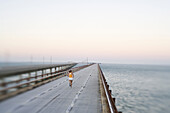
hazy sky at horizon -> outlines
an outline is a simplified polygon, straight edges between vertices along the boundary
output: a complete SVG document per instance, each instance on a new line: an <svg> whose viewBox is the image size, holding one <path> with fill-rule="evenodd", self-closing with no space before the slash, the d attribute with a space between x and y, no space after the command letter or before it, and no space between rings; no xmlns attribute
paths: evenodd
<svg viewBox="0 0 170 113"><path fill-rule="evenodd" d="M88 57L90 61L120 63L135 63L166 64L170 64L170 1L166 0L144 0L140 1L132 0L88 0L84 1L80 0L30 0L26 1L20 0L0 0L0 61L29 61L31 55L35 61L42 61L43 56L47 62L51 55L54 61L80 61L84 60Z"/></svg>

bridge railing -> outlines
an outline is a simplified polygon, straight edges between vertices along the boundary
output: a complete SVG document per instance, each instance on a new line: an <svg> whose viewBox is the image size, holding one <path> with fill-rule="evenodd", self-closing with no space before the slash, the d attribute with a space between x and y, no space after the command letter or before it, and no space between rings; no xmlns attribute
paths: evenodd
<svg viewBox="0 0 170 113"><path fill-rule="evenodd" d="M7 77L6 77L0 73L0 81L1 79L0 86L0 101L10 97L26 91L39 86L43 84L47 83L54 80L67 75L68 74L68 70L71 69L75 72L79 70L89 66L93 64L90 64L77 67L71 68L76 65L75 63L73 64L55 65L53 68L53 66L49 68L49 65L46 69L44 65L43 68L29 69L30 68L26 69L24 68L25 71L21 71L24 72L17 75L16 76L17 70L16 70L15 74L9 73L5 73L8 74Z"/></svg>
<svg viewBox="0 0 170 113"><path fill-rule="evenodd" d="M76 65L76 63L72 63L72 64L48 65L27 66L19 67L15 67L8 70L9 69L0 70L0 100L2 100L15 95L31 89L35 87L39 86L45 83L49 82L58 78L61 77L60 75L64 76L66 74L66 70L70 69L71 68Z"/></svg>
<svg viewBox="0 0 170 113"><path fill-rule="evenodd" d="M99 65L98 64L99 73L102 83L104 89L105 97L106 97L109 108L109 112L112 113L122 113L122 112L117 110L115 103L115 98L112 98L111 91L110 89L109 91L109 85L108 85L103 73Z"/></svg>

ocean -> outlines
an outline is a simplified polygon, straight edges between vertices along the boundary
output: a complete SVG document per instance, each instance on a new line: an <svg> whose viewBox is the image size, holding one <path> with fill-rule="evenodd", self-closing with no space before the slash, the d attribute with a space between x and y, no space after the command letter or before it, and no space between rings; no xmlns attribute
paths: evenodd
<svg viewBox="0 0 170 113"><path fill-rule="evenodd" d="M152 65L148 65L118 64L102 64L100 65L101 67L103 72L112 92L112 96L116 98L116 105L119 111L121 111L124 113L170 113L170 66Z"/></svg>

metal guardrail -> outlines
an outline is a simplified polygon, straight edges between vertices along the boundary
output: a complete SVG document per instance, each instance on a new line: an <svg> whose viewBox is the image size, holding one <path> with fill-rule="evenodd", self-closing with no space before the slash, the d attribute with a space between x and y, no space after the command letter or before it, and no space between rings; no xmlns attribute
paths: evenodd
<svg viewBox="0 0 170 113"><path fill-rule="evenodd" d="M109 90L109 85L107 83L103 73L99 65L98 66L99 72L103 87L104 87L104 91L106 96L109 107L109 109L110 113L123 113L119 111L118 111L115 105L115 98L112 98L111 94L111 90Z"/></svg>
<svg viewBox="0 0 170 113"><path fill-rule="evenodd" d="M6 78L15 76L13 77L19 76L19 79L17 80L5 81L1 81L0 86L0 101L16 95L18 94L26 91L39 86L43 84L47 83L54 80L67 75L70 68L75 72L79 70L89 66L93 64L91 64L82 66L73 68L71 68L77 64L70 64L66 65L55 65L58 67L51 67L49 70L49 66L47 69L43 68L43 70L37 70L27 71L25 71L29 73L24 73L23 73L19 75L14 75L6 76L8 77ZM23 78L25 74L28 75L24 78ZM34 76L31 75L31 73L34 73ZM3 75L3 79L5 79L4 77ZM38 72L40 71L40 73Z"/></svg>
<svg viewBox="0 0 170 113"><path fill-rule="evenodd" d="M26 73L33 72L33 71L35 72L36 71L50 69L55 68L55 70L60 70L64 68L68 68L67 67L76 65L78 63L72 63L68 64L49 64L35 65L21 66L17 66L1 67L0 70L0 79L3 79L1 78L12 76L21 74Z"/></svg>
<svg viewBox="0 0 170 113"><path fill-rule="evenodd" d="M66 73L65 71L71 68L77 64L75 63L71 63L73 64L61 64L43 65L25 66L19 66L6 68L0 70L0 100L3 100L7 98L23 92L31 89L38 86L56 79L59 78L60 75L64 75Z"/></svg>

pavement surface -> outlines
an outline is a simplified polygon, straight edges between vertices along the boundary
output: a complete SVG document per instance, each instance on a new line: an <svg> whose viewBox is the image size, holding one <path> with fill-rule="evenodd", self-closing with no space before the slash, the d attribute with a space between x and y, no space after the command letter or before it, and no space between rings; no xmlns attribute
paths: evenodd
<svg viewBox="0 0 170 113"><path fill-rule="evenodd" d="M99 90L98 71L97 64L93 65L74 73L74 77L72 89L69 85L68 79L67 77L63 77L61 78L41 86L21 94L1 102L0 105L0 113L100 113L102 112L101 107L101 98Z"/></svg>

